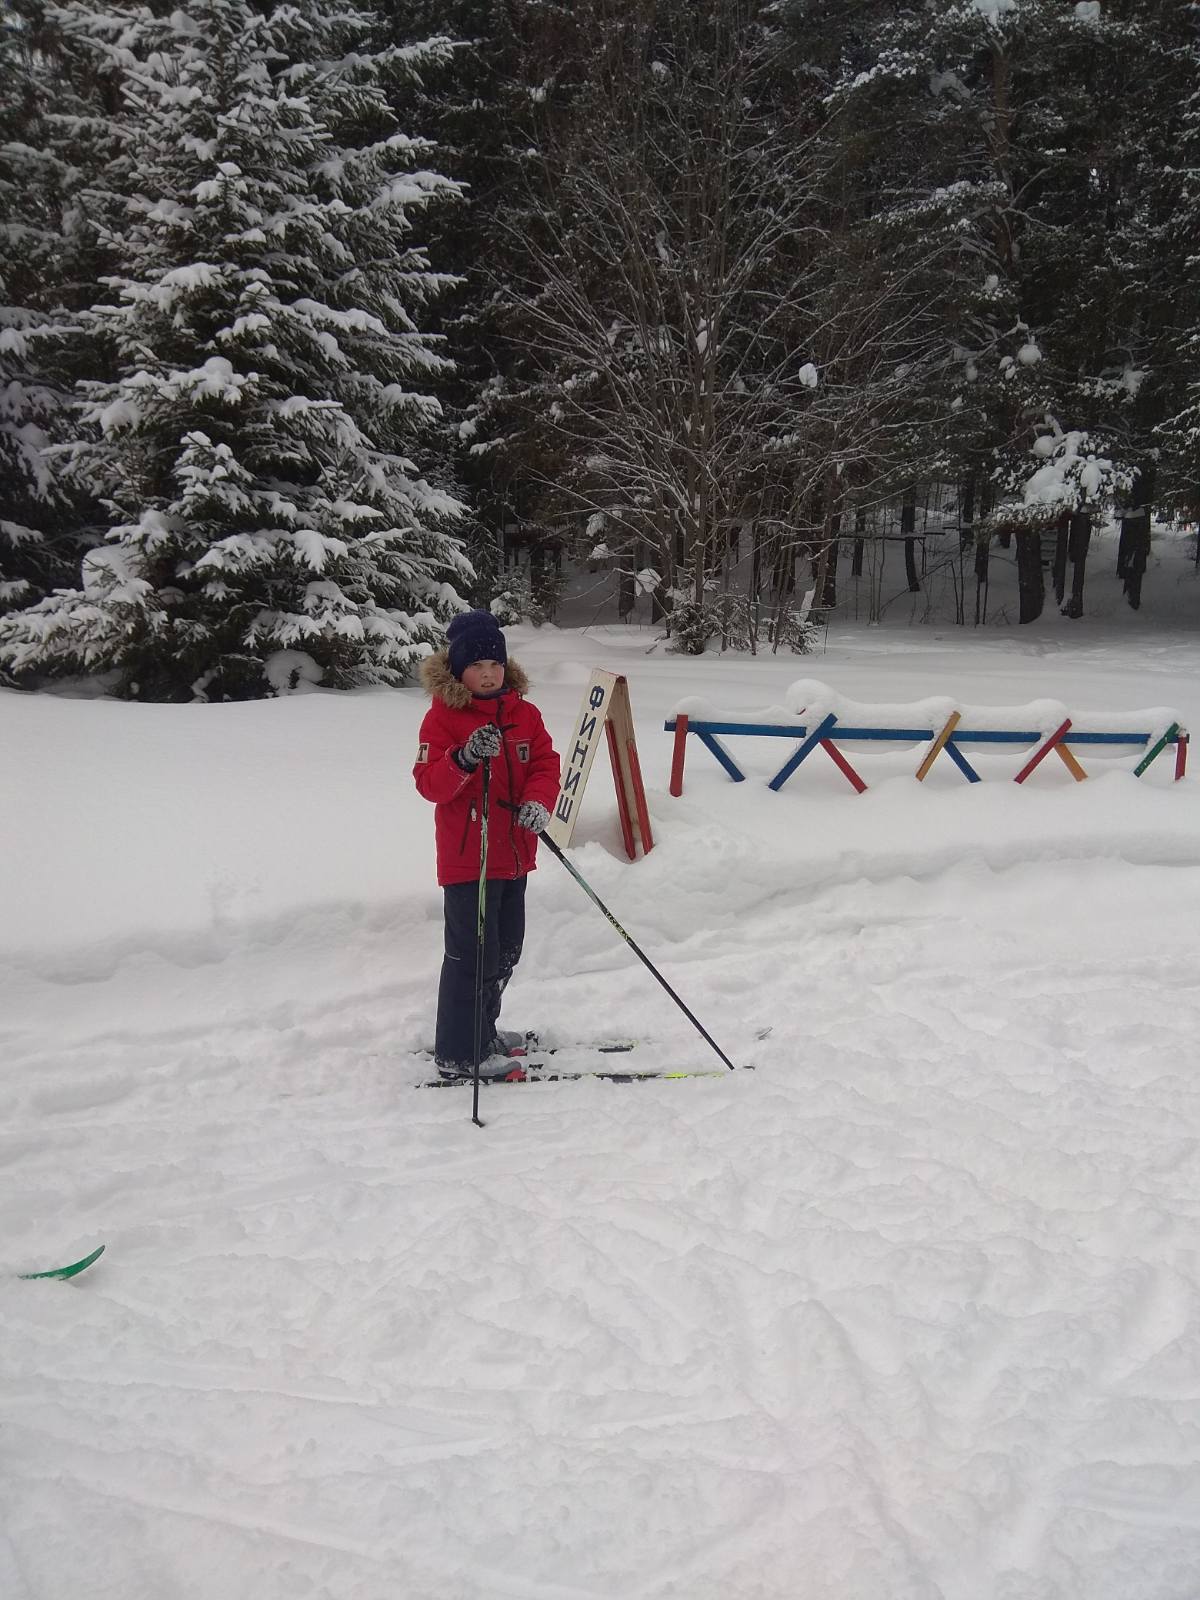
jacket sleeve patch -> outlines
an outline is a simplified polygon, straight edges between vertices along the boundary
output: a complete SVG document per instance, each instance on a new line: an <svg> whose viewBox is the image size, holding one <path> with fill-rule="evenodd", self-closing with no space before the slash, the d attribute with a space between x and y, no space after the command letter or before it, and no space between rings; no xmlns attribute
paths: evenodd
<svg viewBox="0 0 1200 1600"><path fill-rule="evenodd" d="M416 764L427 764L429 760L429 742L421 742L419 745L416 760Z"/></svg>

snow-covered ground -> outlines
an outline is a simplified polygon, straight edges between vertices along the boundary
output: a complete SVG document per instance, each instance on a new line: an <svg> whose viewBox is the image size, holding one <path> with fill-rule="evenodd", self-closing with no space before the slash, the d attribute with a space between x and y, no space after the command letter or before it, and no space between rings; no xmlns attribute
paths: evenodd
<svg viewBox="0 0 1200 1600"><path fill-rule="evenodd" d="M5 1600L1103 1600L1195 1600L1200 1591L1200 968L1200 778L1080 754L1095 776L1080 786L1053 760L1017 789L1012 756L982 763L989 781L969 787L944 757L919 787L914 752L864 757L861 798L819 752L778 795L764 786L783 750L740 743L752 780L736 787L697 745L681 800L666 795L670 744L661 722L684 695L732 710L778 705L801 676L867 703L941 695L980 707L1056 697L1078 714L1169 705L1200 729L1200 632L1163 632L1128 619L991 630L835 630L823 656L691 661L665 656L645 630L510 631L555 739L564 743L591 665L628 673L658 847L634 866L620 855L608 772L595 768L573 859L730 1055L756 1071L679 1083L545 1085L485 1090L483 1132L469 1122L470 1091L418 1092L441 951L431 816L408 776L424 701L417 690L177 709L0 693L0 1269L0 1595ZM568 1045L628 1032L650 1064L708 1066L716 1061L561 867L545 855L530 892L530 938L504 1016ZM71 1259L103 1240L107 1255L73 1284L18 1282L11 1274Z"/></svg>

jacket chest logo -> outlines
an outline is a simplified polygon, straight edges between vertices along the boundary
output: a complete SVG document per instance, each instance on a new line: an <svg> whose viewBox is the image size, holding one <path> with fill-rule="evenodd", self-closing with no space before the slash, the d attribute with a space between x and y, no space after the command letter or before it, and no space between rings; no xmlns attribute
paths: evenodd
<svg viewBox="0 0 1200 1600"><path fill-rule="evenodd" d="M530 757L530 743L527 741L518 741L515 747L518 760L522 762L528 762Z"/></svg>

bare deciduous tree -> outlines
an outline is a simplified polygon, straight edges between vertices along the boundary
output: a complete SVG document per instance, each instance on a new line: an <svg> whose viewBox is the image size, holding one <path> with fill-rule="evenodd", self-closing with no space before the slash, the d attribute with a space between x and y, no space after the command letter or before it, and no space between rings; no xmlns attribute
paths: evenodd
<svg viewBox="0 0 1200 1600"><path fill-rule="evenodd" d="M936 356L921 260L888 261L876 233L840 194L837 143L818 95L755 0L716 0L706 8L675 0L620 5L591 0L576 15L590 72L568 115L547 118L539 138L540 228L526 239L527 278L510 297L512 325L522 329L538 364L538 379L519 395L531 470L543 476L545 512L600 537L631 568L652 564L673 601L672 630L686 649L728 625L731 604L753 611L773 592L773 637L787 628L797 558L811 561L819 605L832 603L844 508L892 493L899 460L911 461L920 373Z"/></svg>

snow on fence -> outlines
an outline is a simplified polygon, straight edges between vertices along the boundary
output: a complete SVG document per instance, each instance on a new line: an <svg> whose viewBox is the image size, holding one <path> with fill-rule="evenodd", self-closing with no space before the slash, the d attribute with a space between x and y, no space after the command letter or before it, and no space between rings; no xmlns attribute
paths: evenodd
<svg viewBox="0 0 1200 1600"><path fill-rule="evenodd" d="M1013 780L1020 784L1053 752L1077 782L1088 777L1076 752L1083 746L1091 754L1141 755L1132 771L1140 778L1169 745L1175 745L1175 781L1185 776L1188 736L1175 712L1160 707L1132 713L1089 713L1079 727L1062 703L1043 699L1018 707L967 707L938 696L906 704L870 704L851 701L817 680L799 680L789 687L786 707L772 707L759 714L722 714L697 698L681 701L663 727L674 735L670 794L681 796L688 735L696 736L736 783L746 776L721 740L735 735L800 741L767 785L777 792L817 747L823 749L859 794L868 787L841 747L858 743L877 752L921 746L916 776L921 782L943 752L971 784L982 780L963 749L972 745L996 752L1011 747L1024 759Z"/></svg>

